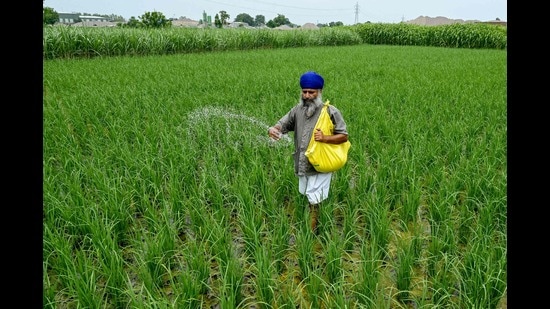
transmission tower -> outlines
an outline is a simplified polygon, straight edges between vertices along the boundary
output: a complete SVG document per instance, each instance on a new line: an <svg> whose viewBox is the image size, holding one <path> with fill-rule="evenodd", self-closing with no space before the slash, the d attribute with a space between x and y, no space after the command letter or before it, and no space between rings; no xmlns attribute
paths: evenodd
<svg viewBox="0 0 550 309"><path fill-rule="evenodd" d="M359 12L359 8L358 1L355 6L355 23L356 25L359 21L358 18Z"/></svg>

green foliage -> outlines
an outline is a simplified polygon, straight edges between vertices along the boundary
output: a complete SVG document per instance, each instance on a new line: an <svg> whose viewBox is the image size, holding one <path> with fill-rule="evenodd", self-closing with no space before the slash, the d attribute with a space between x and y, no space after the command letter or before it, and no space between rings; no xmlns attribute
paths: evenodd
<svg viewBox="0 0 550 309"><path fill-rule="evenodd" d="M343 22L339 21L337 22L331 22L327 24L317 24L318 27L331 27L344 26Z"/></svg>
<svg viewBox="0 0 550 309"><path fill-rule="evenodd" d="M97 47L99 52L121 50L120 57L43 60L43 279L45 308L498 308L507 291L507 163L507 90L506 50L358 44L351 46L319 46L264 50L253 45L242 51L151 56L151 52L171 52L190 44L200 51L221 50L216 39L235 47L251 44L290 44L328 34L356 33L342 26L311 31L246 31L242 29L157 30L145 29L81 29L69 32L52 32L46 26L47 39L75 45L68 49ZM270 142L266 129L292 106L299 95L297 76L314 67L327 80L324 95L344 113L353 145L347 165L332 177L331 194L320 220L332 221L321 235L310 234L304 209L308 201L297 192L297 181L292 169L292 139ZM416 218L401 214L404 195L415 197ZM460 242L461 224L469 228L467 242Z"/></svg>
<svg viewBox="0 0 550 309"><path fill-rule="evenodd" d="M128 23L124 24L118 24L119 26L131 28L138 28L143 27L143 26L142 22L133 16L126 22Z"/></svg>
<svg viewBox="0 0 550 309"><path fill-rule="evenodd" d="M432 27L401 24L365 24L358 26L323 27L316 30L297 29L290 31L275 31L268 29L223 29L162 28L162 31L151 31L140 21L133 17L125 24L118 24L118 28L49 27L44 30L43 45L43 59L106 56L164 54L230 50L242 50L262 48L278 48L316 46L336 46L361 44L406 45L423 45L443 47L506 49L506 27L481 24L441 27ZM218 17L217 27L222 25ZM458 28L462 31L450 31Z"/></svg>
<svg viewBox="0 0 550 309"><path fill-rule="evenodd" d="M267 27L271 28L275 28L276 26L276 25L273 20L269 20L266 24Z"/></svg>
<svg viewBox="0 0 550 309"><path fill-rule="evenodd" d="M291 25L291 23L288 18L281 14L277 14L277 16L271 20L268 21L266 25L271 28L274 28L283 25Z"/></svg>
<svg viewBox="0 0 550 309"><path fill-rule="evenodd" d="M263 48L279 48L309 46L338 45L355 45L361 43L360 37L354 32L345 28L327 28L311 31L275 31L268 29L219 29L215 28L205 29L177 28L162 29L158 31L143 28L142 24L136 19L130 19L128 24L136 26L123 25L116 28L67 27L47 27L44 32L44 59L107 56L164 54L201 52L206 51L241 50Z"/></svg>
<svg viewBox="0 0 550 309"><path fill-rule="evenodd" d="M59 19L59 14L52 8L48 7L44 7L43 10L43 24L46 25L52 25L56 23Z"/></svg>
<svg viewBox="0 0 550 309"><path fill-rule="evenodd" d="M219 12L219 18L222 25L227 25L229 20L230 16L226 11L223 10Z"/></svg>
<svg viewBox="0 0 550 309"><path fill-rule="evenodd" d="M248 14L244 13L241 13L236 16L234 20L236 22L242 22L246 23L250 26L256 26L256 24L254 18Z"/></svg>
<svg viewBox="0 0 550 309"><path fill-rule="evenodd" d="M164 16L164 14L160 12L154 11L152 12L146 12L142 15L140 16L141 22L145 28L168 28L172 26L172 22Z"/></svg>
<svg viewBox="0 0 550 309"><path fill-rule="evenodd" d="M430 26L417 25L402 23L393 24L389 23L364 23L351 26L351 28L358 32L364 42L370 44L405 45L428 46L466 48L480 48L503 49L507 49L507 27L483 23L457 24Z"/></svg>
<svg viewBox="0 0 550 309"><path fill-rule="evenodd" d="M216 13L214 20L214 24L216 28L222 28L223 25L221 20L218 13L217 15Z"/></svg>
<svg viewBox="0 0 550 309"><path fill-rule="evenodd" d="M255 18L254 22L256 26L264 25L265 23L265 16L263 15L256 15Z"/></svg>
<svg viewBox="0 0 550 309"><path fill-rule="evenodd" d="M215 16L214 24L216 28L223 28L223 26L228 24L228 22L227 22L230 17L230 15L226 13L228 12L221 10L218 15L217 13Z"/></svg>
<svg viewBox="0 0 550 309"><path fill-rule="evenodd" d="M109 20L113 22L123 22L126 20L122 17L124 16L113 14L109 14L107 15L101 15L99 16L105 17Z"/></svg>
<svg viewBox="0 0 550 309"><path fill-rule="evenodd" d="M166 18L163 13L154 11L155 12L146 12L142 15L137 18L133 16L125 23L118 23L117 26L123 28L145 28L149 29L158 28L170 28L172 25L172 21Z"/></svg>

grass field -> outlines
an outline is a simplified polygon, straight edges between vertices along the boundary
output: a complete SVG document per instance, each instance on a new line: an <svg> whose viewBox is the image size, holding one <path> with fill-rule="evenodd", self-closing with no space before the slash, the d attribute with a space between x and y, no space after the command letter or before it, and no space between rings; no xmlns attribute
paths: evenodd
<svg viewBox="0 0 550 309"><path fill-rule="evenodd" d="M359 44L351 46L289 48L273 50L247 50L176 55L44 61L43 143L44 176L43 293L44 308L373 308L505 308L507 287L507 89L506 50L448 48ZM310 234L305 207L307 200L299 195L293 169L291 135L274 144L267 138L267 129L299 100L299 75L313 69L325 77L323 97L343 111L352 145L346 166L334 174L330 198L321 206L320 235Z"/></svg>

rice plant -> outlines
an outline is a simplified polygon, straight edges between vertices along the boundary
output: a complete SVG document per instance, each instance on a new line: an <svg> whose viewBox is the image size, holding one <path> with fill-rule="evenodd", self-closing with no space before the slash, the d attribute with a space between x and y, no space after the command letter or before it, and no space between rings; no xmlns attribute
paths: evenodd
<svg viewBox="0 0 550 309"><path fill-rule="evenodd" d="M502 309L507 297L507 77L505 49L468 48L468 38L455 39L460 48L427 46L355 44L354 30L297 33L200 31L180 32L111 32L57 29L45 35L46 42L55 41L57 50L47 43L43 68L43 307L48 308L183 308L289 308L317 306L328 308L479 308ZM291 132L275 144L267 136L266 129L298 102L299 94L298 76L311 68L321 73L327 82L322 95L343 111L352 143L347 164L333 175L330 198L321 207L320 234L310 232L306 198L299 194L293 167L293 136ZM397 40L372 37L376 42L411 43L421 40L444 43L424 29L398 28ZM452 37L468 28L449 28L444 35ZM112 53L117 57L91 56ZM340 41L329 47L331 37Z"/></svg>

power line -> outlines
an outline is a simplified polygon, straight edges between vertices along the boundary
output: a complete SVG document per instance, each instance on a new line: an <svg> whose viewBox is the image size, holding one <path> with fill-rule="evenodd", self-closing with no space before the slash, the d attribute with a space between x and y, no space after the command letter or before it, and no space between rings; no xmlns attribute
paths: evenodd
<svg viewBox="0 0 550 309"><path fill-rule="evenodd" d="M303 8L305 7L299 7L283 5L276 3L272 3L261 1L254 0L254 2L283 7L301 9L305 10L322 11L348 11L351 9L347 9L339 8L341 9L335 8L327 9L311 7Z"/></svg>
<svg viewBox="0 0 550 309"><path fill-rule="evenodd" d="M288 8L298 9L312 11L349 11L352 9L334 8L336 9L331 8L329 9L310 7L300 7L283 5L275 3L272 3L260 1L253 1L256 3L260 3L279 7ZM247 7L238 6L231 4L217 1L209 0L203 0L203 1L215 3L225 5L242 8L244 9L255 10L261 11L260 9L256 9ZM267 11L268 10L263 10L263 11Z"/></svg>

